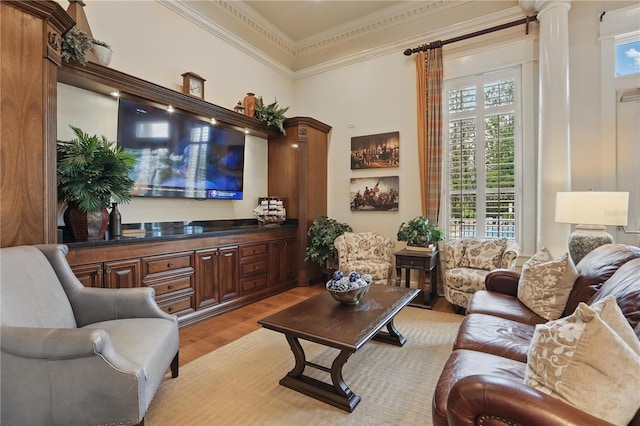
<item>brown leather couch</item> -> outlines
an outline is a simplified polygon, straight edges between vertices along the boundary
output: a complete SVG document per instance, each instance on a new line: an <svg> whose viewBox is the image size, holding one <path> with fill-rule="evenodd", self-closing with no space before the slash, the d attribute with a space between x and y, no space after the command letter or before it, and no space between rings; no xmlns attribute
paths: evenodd
<svg viewBox="0 0 640 426"><path fill-rule="evenodd" d="M497 270L486 276L486 289L475 293L471 299L457 336L452 353L442 372L433 397L432 417L434 425L603 425L610 424L574 407L524 384L528 349L536 325L547 321L528 309L516 298L519 273L508 270ZM612 294L640 340L640 248L621 244L607 244L596 249L583 258L576 268L579 274L562 316L571 315L580 302L591 304ZM640 410L630 424L640 426ZM594 399L598 395L594 389Z"/></svg>

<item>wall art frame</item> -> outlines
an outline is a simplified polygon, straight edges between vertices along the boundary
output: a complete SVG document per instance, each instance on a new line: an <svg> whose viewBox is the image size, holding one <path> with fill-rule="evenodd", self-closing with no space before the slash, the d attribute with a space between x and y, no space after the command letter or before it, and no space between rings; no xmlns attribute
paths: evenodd
<svg viewBox="0 0 640 426"><path fill-rule="evenodd" d="M351 137L351 170L359 169L380 168L399 167L400 142L399 131L362 136Z"/></svg>
<svg viewBox="0 0 640 426"><path fill-rule="evenodd" d="M351 178L350 183L350 211L398 211L399 201L399 176L385 176L381 177Z"/></svg>

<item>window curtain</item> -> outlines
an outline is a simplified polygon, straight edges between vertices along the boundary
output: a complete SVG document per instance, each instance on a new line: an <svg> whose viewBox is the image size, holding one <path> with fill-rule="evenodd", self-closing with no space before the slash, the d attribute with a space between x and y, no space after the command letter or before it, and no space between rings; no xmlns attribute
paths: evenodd
<svg viewBox="0 0 640 426"><path fill-rule="evenodd" d="M441 198L442 172L442 157L443 153L442 140L442 89L443 73L442 46L441 42L434 42L429 48L427 52L419 52L416 56L417 96L418 118L418 145L422 214L436 225L439 221Z"/></svg>

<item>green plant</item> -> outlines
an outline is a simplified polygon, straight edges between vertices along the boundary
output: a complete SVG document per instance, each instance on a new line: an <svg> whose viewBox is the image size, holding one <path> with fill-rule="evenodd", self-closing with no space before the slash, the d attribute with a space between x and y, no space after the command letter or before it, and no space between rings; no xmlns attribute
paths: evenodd
<svg viewBox="0 0 640 426"><path fill-rule="evenodd" d="M69 62L74 60L83 65L87 64L86 52L90 50L93 44L93 39L83 31L74 26L62 36L61 56L64 61Z"/></svg>
<svg viewBox="0 0 640 426"><path fill-rule="evenodd" d="M123 203L129 202L131 198L130 191L133 187L134 182L129 175L134 168L137 160L134 155L117 147L112 148L113 142L109 142L105 136L90 136L77 127L70 126L77 137L70 141L57 141L57 185L58 201L76 204L79 209L84 212L94 211L106 206L110 199L116 202Z"/></svg>
<svg viewBox="0 0 640 426"><path fill-rule="evenodd" d="M276 126L284 136L286 132L284 128L284 122L287 118L283 115L289 110L289 107L280 107L277 102L277 98L273 103L267 105L264 104L262 97L258 97L255 107L255 117L262 121L269 126Z"/></svg>
<svg viewBox="0 0 640 426"><path fill-rule="evenodd" d="M93 39L92 42L95 46L96 45L102 46L110 50L112 50L110 45L107 43L97 39Z"/></svg>
<svg viewBox="0 0 640 426"><path fill-rule="evenodd" d="M407 222L403 222L398 229L397 236L398 241L404 241L409 244L421 246L427 246L429 245L445 239L444 230L435 226L424 216L419 216Z"/></svg>
<svg viewBox="0 0 640 426"><path fill-rule="evenodd" d="M336 238L346 232L351 232L352 228L348 224L339 222L326 216L318 216L314 218L311 226L308 231L309 241L309 245L306 249L304 262L311 261L315 262L323 268L331 268L337 266L337 250L335 249L334 242Z"/></svg>

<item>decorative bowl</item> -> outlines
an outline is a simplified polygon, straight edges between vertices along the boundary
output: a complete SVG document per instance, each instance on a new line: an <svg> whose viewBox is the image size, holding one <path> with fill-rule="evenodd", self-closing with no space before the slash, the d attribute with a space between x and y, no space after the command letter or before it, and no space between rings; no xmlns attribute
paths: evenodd
<svg viewBox="0 0 640 426"><path fill-rule="evenodd" d="M358 304L361 298L363 298L370 288L370 283L364 286L343 291L333 290L328 289L329 292L334 299L339 302L343 304L350 305Z"/></svg>

